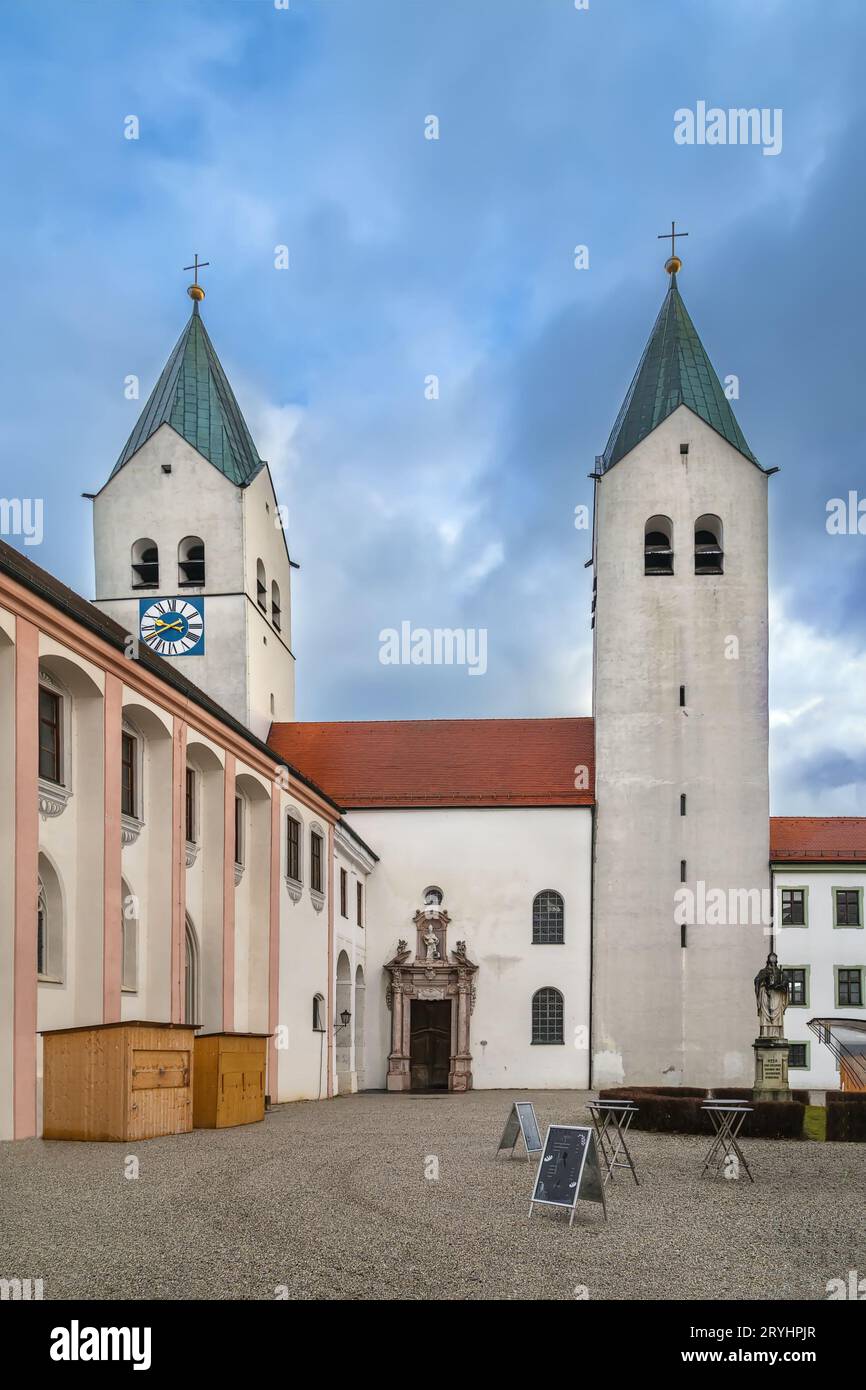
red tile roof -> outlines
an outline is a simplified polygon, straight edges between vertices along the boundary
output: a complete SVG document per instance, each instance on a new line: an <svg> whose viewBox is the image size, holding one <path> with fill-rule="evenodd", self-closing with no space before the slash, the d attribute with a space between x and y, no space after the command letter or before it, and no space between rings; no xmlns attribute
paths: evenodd
<svg viewBox="0 0 866 1390"><path fill-rule="evenodd" d="M522 719L463 719L293 723L273 724L269 737L270 746L329 792L345 808L590 806L594 800L594 743L591 717ZM576 769L587 768L586 787L575 787Z"/></svg>
<svg viewBox="0 0 866 1390"><path fill-rule="evenodd" d="M795 817L770 817L770 856L772 861L811 862L836 861L852 862L866 859L866 817Z"/></svg>

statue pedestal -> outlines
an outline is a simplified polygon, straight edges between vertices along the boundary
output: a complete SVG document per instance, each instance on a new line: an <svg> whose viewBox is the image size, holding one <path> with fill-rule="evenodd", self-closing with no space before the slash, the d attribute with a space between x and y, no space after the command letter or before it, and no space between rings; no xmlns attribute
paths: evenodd
<svg viewBox="0 0 866 1390"><path fill-rule="evenodd" d="M752 1098L756 1101L765 1100L785 1101L792 1100L788 1076L789 1054L789 1041L780 1037L762 1037L755 1040L753 1044L755 1055L755 1079Z"/></svg>

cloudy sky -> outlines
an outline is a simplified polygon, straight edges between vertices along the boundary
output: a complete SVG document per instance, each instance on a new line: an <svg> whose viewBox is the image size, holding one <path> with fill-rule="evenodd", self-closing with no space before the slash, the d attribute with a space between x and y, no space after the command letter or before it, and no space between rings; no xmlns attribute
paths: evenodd
<svg viewBox="0 0 866 1390"><path fill-rule="evenodd" d="M2 19L3 310L2 494L45 497L45 540L32 557L89 597L93 591L89 503L79 497L104 483L142 405L124 398L124 377L137 374L145 397L189 314L184 267L196 251L207 260L205 321L289 513L300 718L582 714L590 712L589 539L572 524L666 288L660 233L675 219L688 231L680 289L719 374L740 377L739 421L762 465L783 470L771 480L773 811L866 814L866 535L827 535L827 499L866 494L863 285L865 92L861 69L866 13L858 0L808 6L791 0L589 0L392 0L184 0L5 0ZM458 668L383 668L378 633L402 622L489 630L488 676L474 679ZM674 111L697 105L782 109L782 149L676 144ZM589 269L574 269L575 245L589 247ZM440 399L425 399L425 378L437 375ZM289 270L274 267L279 245L289 247ZM424 138L429 115L439 119L439 140ZM139 139L123 138L128 116L138 119Z"/></svg>

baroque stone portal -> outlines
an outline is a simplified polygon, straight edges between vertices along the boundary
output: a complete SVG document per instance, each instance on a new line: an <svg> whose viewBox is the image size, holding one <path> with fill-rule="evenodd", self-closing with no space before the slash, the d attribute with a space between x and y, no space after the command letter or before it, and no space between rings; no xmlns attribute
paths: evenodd
<svg viewBox="0 0 866 1390"><path fill-rule="evenodd" d="M407 1091L411 1089L445 1089L464 1092L472 1088L470 1022L475 1000L475 977L478 967L467 956L465 942L457 942L448 959L447 936L450 918L440 902L431 901L414 915L415 951L401 938L394 956L384 966L390 977L386 998L391 1014L391 1046L386 1084L389 1091Z"/></svg>

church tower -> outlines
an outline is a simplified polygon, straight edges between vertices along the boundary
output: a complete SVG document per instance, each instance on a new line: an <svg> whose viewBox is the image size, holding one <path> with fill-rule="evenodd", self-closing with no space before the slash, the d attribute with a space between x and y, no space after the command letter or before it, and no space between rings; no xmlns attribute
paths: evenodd
<svg viewBox="0 0 866 1390"><path fill-rule="evenodd" d="M95 604L177 668L262 740L273 721L291 721L294 716L294 659L291 648L291 562L268 464L261 460L200 314L204 291L198 284L196 267L192 313L105 485L94 499Z"/></svg>
<svg viewBox="0 0 866 1390"><path fill-rule="evenodd" d="M594 571L594 692L597 815L594 859L593 1084L752 1085L756 1025L752 980L768 949L763 918L769 914L767 474L750 450L681 298L676 277L682 262L672 254L667 294L595 474Z"/></svg>

